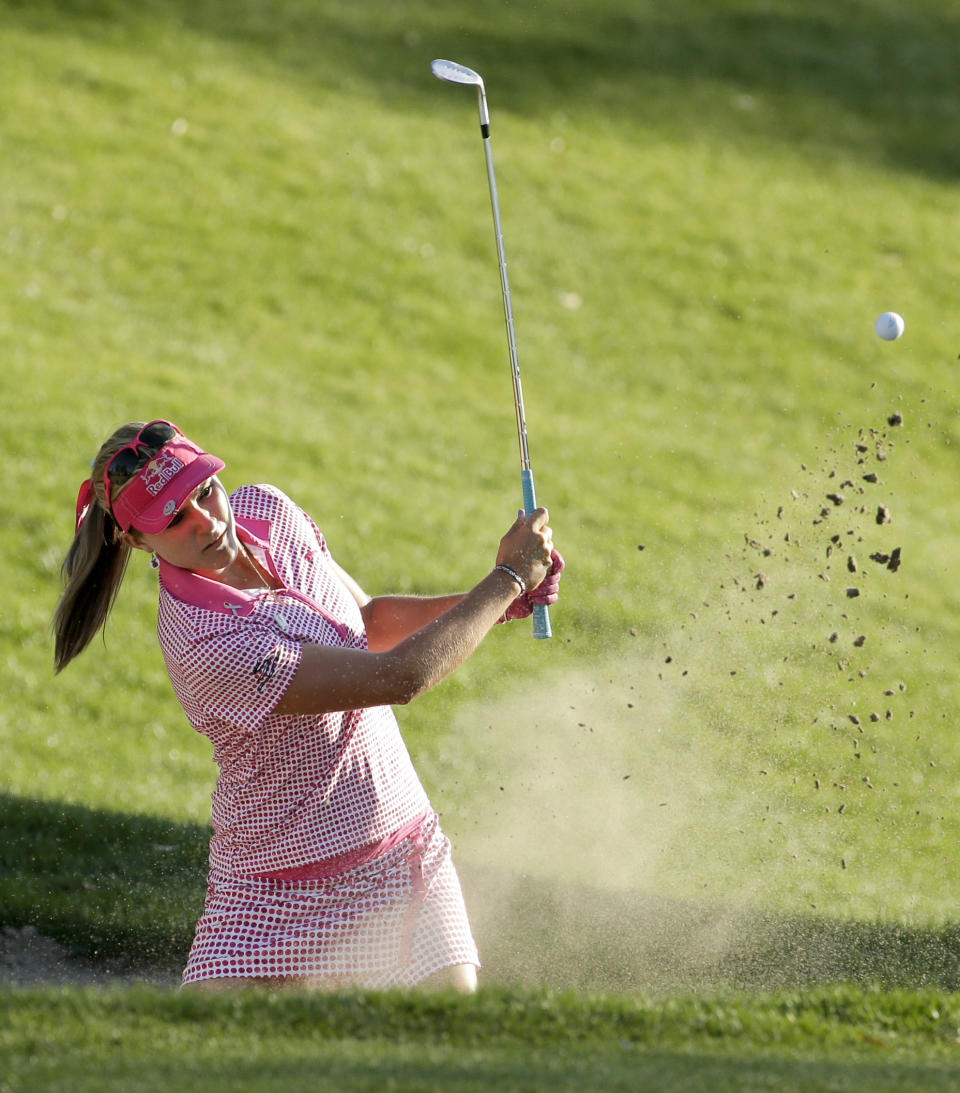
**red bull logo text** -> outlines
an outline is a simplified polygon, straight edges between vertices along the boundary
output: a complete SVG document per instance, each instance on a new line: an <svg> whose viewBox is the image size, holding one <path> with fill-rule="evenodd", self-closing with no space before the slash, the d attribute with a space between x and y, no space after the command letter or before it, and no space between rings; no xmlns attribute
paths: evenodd
<svg viewBox="0 0 960 1093"><path fill-rule="evenodd" d="M141 478L147 492L152 496L157 497L185 466L181 460L169 452L162 450L155 457L146 464L141 472Z"/></svg>

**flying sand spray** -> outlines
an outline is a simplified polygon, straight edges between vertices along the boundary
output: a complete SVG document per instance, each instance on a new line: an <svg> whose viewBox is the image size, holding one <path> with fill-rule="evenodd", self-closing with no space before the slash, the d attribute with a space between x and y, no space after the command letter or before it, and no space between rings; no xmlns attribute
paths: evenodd
<svg viewBox="0 0 960 1093"><path fill-rule="evenodd" d="M509 352L512 370L514 396L521 461L521 476L525 511L529 515L536 507L534 478L530 460L526 424L507 269L490 139L490 123L483 80L476 71L449 60L437 59L431 62L432 74L447 82L476 86L478 93L478 105L494 224ZM548 606L535 604L533 616L533 634L535 638L551 638L552 634Z"/></svg>

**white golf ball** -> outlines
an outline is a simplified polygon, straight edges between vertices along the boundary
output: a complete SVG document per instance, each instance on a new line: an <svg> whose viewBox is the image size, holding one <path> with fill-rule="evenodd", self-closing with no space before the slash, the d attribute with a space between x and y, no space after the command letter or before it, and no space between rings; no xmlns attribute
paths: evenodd
<svg viewBox="0 0 960 1093"><path fill-rule="evenodd" d="M875 324L875 331L880 338L890 341L899 339L904 332L905 326L903 318L896 312L888 311L879 316Z"/></svg>

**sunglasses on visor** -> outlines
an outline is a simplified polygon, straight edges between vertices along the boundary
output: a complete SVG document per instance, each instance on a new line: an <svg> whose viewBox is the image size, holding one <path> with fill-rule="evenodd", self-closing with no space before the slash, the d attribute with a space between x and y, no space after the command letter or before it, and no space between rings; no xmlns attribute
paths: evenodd
<svg viewBox="0 0 960 1093"><path fill-rule="evenodd" d="M113 508L112 495L112 485L120 485L126 482L143 466L146 461L156 455L164 446L181 433L180 429L171 422L160 419L145 424L134 439L114 455L105 468L104 477L105 498L111 513Z"/></svg>

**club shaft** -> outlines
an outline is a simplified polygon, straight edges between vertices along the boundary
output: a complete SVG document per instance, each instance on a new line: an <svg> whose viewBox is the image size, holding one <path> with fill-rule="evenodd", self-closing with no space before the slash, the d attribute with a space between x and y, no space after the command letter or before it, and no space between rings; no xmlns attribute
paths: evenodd
<svg viewBox="0 0 960 1093"><path fill-rule="evenodd" d="M494 227L502 293L505 324L510 358L521 465L521 480L525 510L528 515L537 508L534 478L529 452L529 446L510 290L490 135L489 117L483 85L478 88L478 104ZM553 637L549 609L546 605L535 605L533 615L533 634L535 638L544 639Z"/></svg>
<svg viewBox="0 0 960 1093"><path fill-rule="evenodd" d="M484 138L484 147L499 266L505 324L511 367L521 464L522 471L529 471L531 467L527 429L510 290L499 205L490 138L487 134Z"/></svg>

